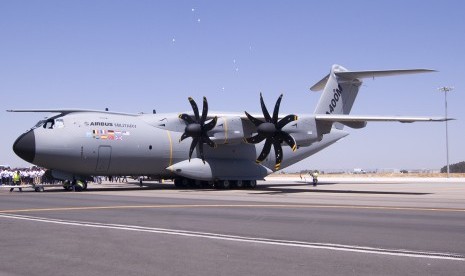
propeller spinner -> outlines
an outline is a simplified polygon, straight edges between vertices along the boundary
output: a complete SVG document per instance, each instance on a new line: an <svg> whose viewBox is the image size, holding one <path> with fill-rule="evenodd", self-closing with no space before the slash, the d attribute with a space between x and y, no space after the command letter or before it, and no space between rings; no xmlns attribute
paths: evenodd
<svg viewBox="0 0 465 276"><path fill-rule="evenodd" d="M189 137L193 139L191 143L189 154L189 162L193 152L198 143L199 149L199 153L203 162L205 163L203 148L203 144L205 143L212 147L216 147L216 144L208 137L207 132L213 129L217 123L217 119L216 115L209 123L205 123L207 117L208 111L208 105L206 97L203 97L203 106L202 115L200 118L198 108L196 102L190 96L188 99L191 105L194 112L194 118L184 113L179 115L179 118L185 121L187 125L186 126L185 130L180 139L179 142Z"/></svg>
<svg viewBox="0 0 465 276"><path fill-rule="evenodd" d="M288 115L278 121L279 108L283 95L281 94L276 103L273 113L273 117L271 117L266 107L261 92L260 94L260 101L262 110L265 120L265 122L256 118L245 112L246 115L249 119L257 128L257 135L244 139L248 143L256 144L265 140L265 144L259 156L256 161L258 163L263 162L270 152L272 144L273 145L276 159L275 169L279 170L283 157L283 153L281 143L285 142L295 151L297 147L294 138L289 134L281 130L284 126L293 121L297 120L297 115Z"/></svg>

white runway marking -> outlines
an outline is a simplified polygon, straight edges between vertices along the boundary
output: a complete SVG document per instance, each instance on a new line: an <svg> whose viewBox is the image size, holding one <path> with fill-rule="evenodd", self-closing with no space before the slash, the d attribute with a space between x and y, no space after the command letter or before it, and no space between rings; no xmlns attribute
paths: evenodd
<svg viewBox="0 0 465 276"><path fill-rule="evenodd" d="M435 252L413 251L401 249L391 249L355 246L339 244L319 243L315 243L299 241L259 238L211 233L160 228L146 227L131 225L110 224L90 222L76 221L55 219L36 217L7 214L0 214L1 218L22 220L58 224L82 227L101 228L130 231L164 234L191 237L230 241L284 246L306 248L321 249L371 254L398 256L406 257L421 258L438 259L460 261L465 261L465 256L459 254L449 253Z"/></svg>

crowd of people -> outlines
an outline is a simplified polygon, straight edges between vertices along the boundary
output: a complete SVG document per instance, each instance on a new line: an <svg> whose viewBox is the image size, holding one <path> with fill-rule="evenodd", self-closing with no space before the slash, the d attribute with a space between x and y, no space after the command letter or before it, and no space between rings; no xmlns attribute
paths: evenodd
<svg viewBox="0 0 465 276"><path fill-rule="evenodd" d="M45 173L44 169L36 167L26 169L17 169L5 168L1 168L0 173L0 185L12 185L13 181L14 175L18 173L22 184L39 184L43 183L42 179Z"/></svg>

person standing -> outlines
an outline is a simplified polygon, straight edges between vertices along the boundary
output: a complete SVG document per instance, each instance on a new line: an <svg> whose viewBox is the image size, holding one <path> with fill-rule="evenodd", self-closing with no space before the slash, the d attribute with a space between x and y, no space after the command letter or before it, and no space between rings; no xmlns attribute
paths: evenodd
<svg viewBox="0 0 465 276"><path fill-rule="evenodd" d="M318 172L316 169L312 174L313 182L313 186L317 186L319 173Z"/></svg>
<svg viewBox="0 0 465 276"><path fill-rule="evenodd" d="M21 176L19 171L16 171L13 175L12 180L13 178L13 186L19 186L19 191L22 192L22 188L20 187L21 183ZM15 189L13 188L11 188L10 191L11 192Z"/></svg>

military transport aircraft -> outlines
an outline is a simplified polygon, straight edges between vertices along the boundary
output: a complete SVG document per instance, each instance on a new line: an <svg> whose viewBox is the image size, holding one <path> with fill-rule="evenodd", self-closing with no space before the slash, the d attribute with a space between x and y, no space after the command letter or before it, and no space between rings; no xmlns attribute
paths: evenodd
<svg viewBox="0 0 465 276"><path fill-rule="evenodd" d="M7 110L11 112L48 112L57 114L39 122L30 130L20 136L13 145L14 152L25 161L50 169L55 178L72 181L83 181L93 175L149 175L156 178L174 179L175 186L200 185L208 183L216 188L245 187L255 187L256 182L271 173L300 161L331 145L348 134L342 127L363 128L370 121L396 121L406 123L418 121L444 121L448 118L359 116L348 115L364 78L431 72L435 70L421 69L370 71L350 71L339 65L333 65L329 74L311 87L312 91L324 90L313 114L280 116L279 111L282 95L278 99L271 115L260 93L261 114L237 113L210 113L207 100L203 97L203 106L201 114L194 99L188 98L193 112L178 114L131 114L106 111L75 109L49 109Z"/></svg>

